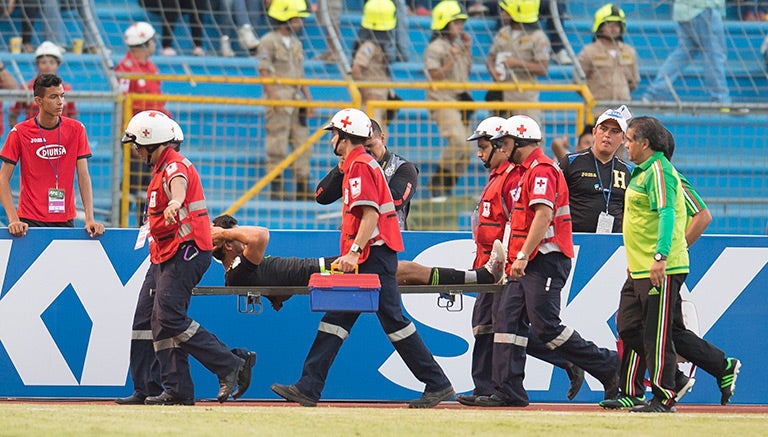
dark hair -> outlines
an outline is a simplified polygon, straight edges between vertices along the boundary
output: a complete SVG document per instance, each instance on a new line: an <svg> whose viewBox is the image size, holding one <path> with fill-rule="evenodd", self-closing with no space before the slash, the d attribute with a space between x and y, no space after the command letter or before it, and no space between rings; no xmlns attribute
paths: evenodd
<svg viewBox="0 0 768 437"><path fill-rule="evenodd" d="M640 142L646 138L649 142L651 150L667 153L667 143L665 129L658 119L648 116L639 116L631 119L628 127L633 128L635 137L633 141Z"/></svg>
<svg viewBox="0 0 768 437"><path fill-rule="evenodd" d="M213 219L213 225L219 227L226 229L230 229L236 226L238 223L237 219L230 215L226 214L217 217Z"/></svg>
<svg viewBox="0 0 768 437"><path fill-rule="evenodd" d="M361 145L365 144L370 137L364 137L350 134L341 130L337 128L334 128L337 133L339 137L339 141L340 141L348 138L353 145Z"/></svg>
<svg viewBox="0 0 768 437"><path fill-rule="evenodd" d="M666 128L664 128L664 139L665 147L664 154L667 160L671 161L674 153L675 147L675 142L673 134Z"/></svg>
<svg viewBox="0 0 768 437"><path fill-rule="evenodd" d="M42 74L38 75L34 82L33 87L34 97L45 97L45 89L52 87L59 87L62 83L62 79L54 74Z"/></svg>
<svg viewBox="0 0 768 437"><path fill-rule="evenodd" d="M380 125L376 120L372 119L371 120L371 136L379 136L383 133L382 129Z"/></svg>
<svg viewBox="0 0 768 437"><path fill-rule="evenodd" d="M582 141L580 140L585 136L594 134L593 133L593 131L595 126L592 124L586 124L584 127L583 131L579 134L578 139L578 141Z"/></svg>

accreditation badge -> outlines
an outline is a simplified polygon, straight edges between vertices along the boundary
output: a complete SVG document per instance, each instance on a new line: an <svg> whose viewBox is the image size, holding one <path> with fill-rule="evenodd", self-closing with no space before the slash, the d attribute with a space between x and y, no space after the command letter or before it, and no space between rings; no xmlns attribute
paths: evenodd
<svg viewBox="0 0 768 437"><path fill-rule="evenodd" d="M149 223L144 223L140 228L134 248L136 250L143 248L146 242L149 231Z"/></svg>
<svg viewBox="0 0 768 437"><path fill-rule="evenodd" d="M597 225L596 232L598 234L608 234L612 233L615 218L607 212L604 211L599 214Z"/></svg>
<svg viewBox="0 0 768 437"><path fill-rule="evenodd" d="M48 195L48 212L52 214L56 214L65 213L65 191L61 189L55 188L49 188Z"/></svg>

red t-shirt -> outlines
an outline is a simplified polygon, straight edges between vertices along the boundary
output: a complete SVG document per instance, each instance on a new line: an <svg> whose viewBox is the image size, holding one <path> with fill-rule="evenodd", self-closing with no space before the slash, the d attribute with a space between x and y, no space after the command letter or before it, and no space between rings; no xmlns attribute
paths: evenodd
<svg viewBox="0 0 768 437"><path fill-rule="evenodd" d="M209 251L213 249L210 228L210 221L207 211L203 189L198 173L189 160L171 148L167 148L161 154L153 171L153 177L148 187L147 194L147 210L149 218L150 232L156 244L154 250L150 250L152 262L156 264L162 263L173 257L182 242L194 240L200 250ZM170 183L176 177L181 177L187 180L186 196L178 215L178 221L173 224L166 224L163 213L169 202Z"/></svg>
<svg viewBox="0 0 768 437"><path fill-rule="evenodd" d="M381 166L369 155L362 146L358 146L347 154L343 167L343 210L340 247L342 255L350 250L361 224L362 209L357 206L369 206L375 208L379 214L376 228L368 243L372 244L381 240L390 248L396 252L401 252L404 248L393 200ZM367 259L370 251L370 244L366 244L358 261L361 265Z"/></svg>
<svg viewBox="0 0 768 437"><path fill-rule="evenodd" d="M160 81L154 80L119 78L119 85L122 94L131 93L162 94ZM115 72L157 74L159 73L158 67L149 60L143 62L138 60L132 53L128 52L115 69ZM146 101L135 99L133 102L133 113L134 115L145 110L156 110L164 113L170 116L165 107L164 102L158 101Z"/></svg>
<svg viewBox="0 0 768 437"><path fill-rule="evenodd" d="M515 205L511 220L511 236L508 247L508 260L511 266L526 239L535 215L535 205L543 204L552 209L552 220L543 239L528 257L532 260L538 252L547 253L554 251L562 252L565 256L572 258L574 254L569 206L569 193L563 174L544 153L541 148L536 148L520 166L525 170L521 178L519 189L515 194Z"/></svg>
<svg viewBox="0 0 768 437"><path fill-rule="evenodd" d="M39 107L33 99L31 102L21 101L16 102L9 108L9 114L18 117L23 113L25 114L25 119L31 119L37 116L39 112ZM77 118L78 113L74 101L67 101L63 109L62 115L71 118ZM28 90L33 91L34 84L36 77L27 83L26 87L22 88ZM65 93L72 91L72 87L68 84L62 83Z"/></svg>
<svg viewBox="0 0 768 437"><path fill-rule="evenodd" d="M64 222L74 218L76 214L74 195L74 178L77 160L90 158L91 153L84 126L79 121L61 116L59 124L50 130L39 126L36 118L29 119L17 124L10 132L0 154L0 159L13 165L21 164L20 195L18 206L18 214L20 218L46 222ZM49 189L57 187L58 174L58 188L65 191L65 213L49 213Z"/></svg>

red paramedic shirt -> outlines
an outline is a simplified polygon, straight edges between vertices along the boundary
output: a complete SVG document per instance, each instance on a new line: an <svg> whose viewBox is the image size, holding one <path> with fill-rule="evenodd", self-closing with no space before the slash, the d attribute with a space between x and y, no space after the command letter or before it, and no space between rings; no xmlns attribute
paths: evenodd
<svg viewBox="0 0 768 437"><path fill-rule="evenodd" d="M348 253L354 241L361 223L362 214L360 206L369 206L375 208L379 213L377 225L368 243L363 247L363 251L357 263L362 264L367 259L370 252L370 245L383 243L396 252L401 252L404 248L394 203L382 169L376 160L367 154L363 146L358 146L348 153L343 166L343 212L340 247L342 255Z"/></svg>

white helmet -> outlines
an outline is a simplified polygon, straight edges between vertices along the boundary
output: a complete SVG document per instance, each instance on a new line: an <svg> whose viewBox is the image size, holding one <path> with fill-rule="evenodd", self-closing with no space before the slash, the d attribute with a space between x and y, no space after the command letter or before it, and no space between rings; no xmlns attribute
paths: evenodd
<svg viewBox="0 0 768 437"><path fill-rule="evenodd" d="M170 122L173 126L172 130L175 134L174 142L181 143L184 141L184 134L182 129L180 125L174 120L169 118Z"/></svg>
<svg viewBox="0 0 768 437"><path fill-rule="evenodd" d="M145 44L152 39L153 39L156 34L154 27L149 23L141 21L142 22L135 22L128 27L124 33L124 41L126 45L130 47L139 46Z"/></svg>
<svg viewBox="0 0 768 437"><path fill-rule="evenodd" d="M36 59L42 56L50 56L56 59L60 64L63 59L62 51L60 47L50 41L43 41L37 48L35 52L35 59Z"/></svg>
<svg viewBox="0 0 768 437"><path fill-rule="evenodd" d="M472 141L481 138L485 138L490 139L501 131L503 124L506 120L504 118L497 116L492 116L481 121L471 136L467 138L467 141Z"/></svg>
<svg viewBox="0 0 768 437"><path fill-rule="evenodd" d="M346 108L336 113L332 118L329 124L324 127L325 130L330 130L336 128L342 132L360 137L367 138L371 137L371 122L369 117L363 112L357 109L351 108Z"/></svg>
<svg viewBox="0 0 768 437"><path fill-rule="evenodd" d="M140 112L133 116L129 122L122 139L122 143L133 143L138 146L146 146L161 145L170 142L180 141L184 138L180 126L164 113L154 110L149 110Z"/></svg>
<svg viewBox="0 0 768 437"><path fill-rule="evenodd" d="M522 139L540 141L542 137L541 129L538 123L530 117L523 115L516 115L505 120L501 130L493 137L490 139L499 139L507 136Z"/></svg>

